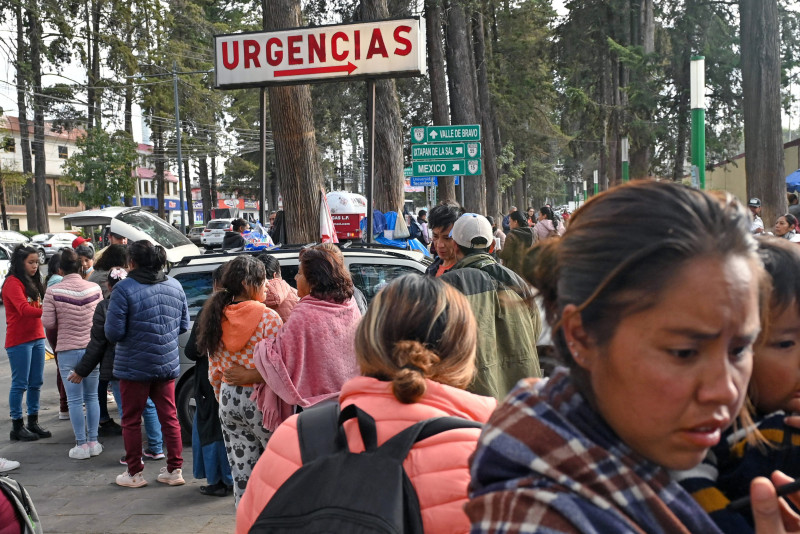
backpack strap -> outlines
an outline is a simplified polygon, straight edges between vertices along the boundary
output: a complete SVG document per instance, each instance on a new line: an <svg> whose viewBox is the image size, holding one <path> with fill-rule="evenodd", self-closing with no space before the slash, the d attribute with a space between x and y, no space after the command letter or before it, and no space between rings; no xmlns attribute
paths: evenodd
<svg viewBox="0 0 800 534"><path fill-rule="evenodd" d="M299 414L297 423L299 444L303 466L319 457L335 453L340 449L340 428L338 423L339 411L339 402L325 404L307 409Z"/></svg>
<svg viewBox="0 0 800 534"><path fill-rule="evenodd" d="M482 424L478 422L457 417L440 417L419 422L394 436L384 443L380 448L395 458L403 459L407 456L413 445L418 442L443 432L455 429L464 428L483 428Z"/></svg>

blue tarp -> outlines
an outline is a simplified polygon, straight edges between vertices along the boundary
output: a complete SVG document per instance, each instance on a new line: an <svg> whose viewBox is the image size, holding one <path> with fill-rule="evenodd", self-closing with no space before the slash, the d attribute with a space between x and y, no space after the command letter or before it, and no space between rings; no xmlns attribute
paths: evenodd
<svg viewBox="0 0 800 534"><path fill-rule="evenodd" d="M786 184L788 192L796 192L800 191L800 170L797 170L786 177Z"/></svg>

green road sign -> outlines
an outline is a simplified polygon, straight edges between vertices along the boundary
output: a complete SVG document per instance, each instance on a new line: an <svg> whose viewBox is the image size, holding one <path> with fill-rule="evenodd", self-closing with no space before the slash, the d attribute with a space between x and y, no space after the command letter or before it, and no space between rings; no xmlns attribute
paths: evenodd
<svg viewBox="0 0 800 534"><path fill-rule="evenodd" d="M482 165L480 159L472 159L468 160L423 161L413 161L413 176L444 176L465 175L470 176L482 174Z"/></svg>
<svg viewBox="0 0 800 534"><path fill-rule="evenodd" d="M405 167L404 170L404 177L410 177L413 175L412 172L412 168L410 167Z"/></svg>
<svg viewBox="0 0 800 534"><path fill-rule="evenodd" d="M411 144L468 141L480 141L480 125L454 125L452 126L414 126L411 130Z"/></svg>
<svg viewBox="0 0 800 534"><path fill-rule="evenodd" d="M418 160L456 159L473 158L480 158L481 154L481 144L477 142L472 142L468 143L432 144L422 144L412 145L412 160Z"/></svg>

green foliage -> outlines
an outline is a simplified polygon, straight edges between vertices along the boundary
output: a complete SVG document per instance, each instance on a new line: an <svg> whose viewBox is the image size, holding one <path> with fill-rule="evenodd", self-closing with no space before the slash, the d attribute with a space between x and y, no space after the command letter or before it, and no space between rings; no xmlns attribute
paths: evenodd
<svg viewBox="0 0 800 534"><path fill-rule="evenodd" d="M77 196L86 206L121 205L123 196L130 198L134 194L135 182L131 170L137 157L136 146L127 133L119 131L110 134L97 128L77 140L78 150L63 165L65 177L84 186L83 191Z"/></svg>
<svg viewBox="0 0 800 534"><path fill-rule="evenodd" d="M497 158L498 166L505 171L499 176L499 182L501 193L510 187L518 180L523 179L525 175L526 165L525 161L515 162L516 157L513 142L508 142L502 148L501 152Z"/></svg>

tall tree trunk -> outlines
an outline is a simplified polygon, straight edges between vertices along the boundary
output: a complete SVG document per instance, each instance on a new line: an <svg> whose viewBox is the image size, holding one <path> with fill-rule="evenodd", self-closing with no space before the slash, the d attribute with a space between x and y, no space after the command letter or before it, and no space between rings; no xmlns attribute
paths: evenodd
<svg viewBox="0 0 800 534"><path fill-rule="evenodd" d="M91 71L92 75L89 81L89 86L95 86L93 93L93 101L90 101L90 105L94 111L94 127L98 128L102 128L101 103L102 90L96 87L101 79L100 70L100 21L102 5L102 0L92 0L92 38Z"/></svg>
<svg viewBox="0 0 800 534"><path fill-rule="evenodd" d="M305 243L319 240L320 232L318 215L322 188L322 175L317 150L310 89L308 84L282 87L270 87L269 92L270 112L280 188L284 196L284 209L287 223L287 239L293 243ZM271 30L301 26L300 0L272 0L269 6L266 29Z"/></svg>
<svg viewBox="0 0 800 534"><path fill-rule="evenodd" d="M190 228L194 226L194 212L192 203L191 180L189 159L187 158L184 162L184 197L187 207L186 209L188 218L187 223L187 227ZM180 209L184 209L182 205Z"/></svg>
<svg viewBox="0 0 800 534"><path fill-rule="evenodd" d="M47 196L45 140L44 108L45 104L42 94L42 62L43 44L42 27L37 6L33 6L28 12L28 17L30 33L30 44L32 79L34 117L34 179L37 207L36 230L41 233L49 231Z"/></svg>
<svg viewBox="0 0 800 534"><path fill-rule="evenodd" d="M479 122L475 106L477 96L474 91L475 86L473 82L474 70L470 68L472 63L471 39L468 31L467 20L462 0L451 0L447 12L447 29L446 33L447 41L447 72L450 89L450 101L452 124L475 124ZM464 192L464 206L467 211L481 213L481 201L483 192L481 185L483 181L478 177L462 177L462 185Z"/></svg>
<svg viewBox="0 0 800 534"><path fill-rule="evenodd" d="M447 83L445 77L445 63L443 45L441 7L441 0L425 0L426 34L428 53L428 72L430 83L433 123L435 125L450 125L450 118L447 97ZM439 201L456 201L454 177L438 177L437 194Z"/></svg>
<svg viewBox="0 0 800 534"><path fill-rule="evenodd" d="M210 175L210 182L211 204L210 209L214 209L218 202L218 193L217 186L218 182L217 177L216 156L211 156Z"/></svg>
<svg viewBox="0 0 800 534"><path fill-rule="evenodd" d="M375 181L373 193L374 208L385 212L402 210L404 198L403 153L403 135L396 84L393 79L376 80L375 105L375 164L374 169ZM389 19L387 0L363 0L362 21L368 21Z"/></svg>
<svg viewBox="0 0 800 534"><path fill-rule="evenodd" d="M15 6L15 10L17 30L17 47L15 65L16 70L18 118L20 131L20 149L23 167L23 172L26 178L25 191L26 218L28 223L28 229L33 229L38 219L31 152L29 124L27 118L27 107L26 96L29 72L26 50L28 50L24 38L23 4L19 1Z"/></svg>
<svg viewBox="0 0 800 534"><path fill-rule="evenodd" d="M771 226L778 217L787 211L787 205L781 119L781 69L780 30L777 0L740 0L740 20L741 52L747 187L747 196L760 198L763 206L761 215L767 227Z"/></svg>
<svg viewBox="0 0 800 534"><path fill-rule="evenodd" d="M198 165L198 179L200 184L203 216L204 224L211 220L210 213L212 204L209 177L208 161L206 157L203 156L199 158Z"/></svg>
<svg viewBox="0 0 800 534"><path fill-rule="evenodd" d="M476 12L473 17L473 36L475 52L476 69L481 112L483 159L483 168L485 177L486 209L482 213L490 215L497 220L501 213L500 189L496 155L495 150L496 144L494 138L495 124L490 97L485 42L484 18L482 13Z"/></svg>
<svg viewBox="0 0 800 534"><path fill-rule="evenodd" d="M154 148L153 152L155 163L154 161L156 183L157 207L157 213L160 218L165 219L165 177L164 144L162 124L159 119L153 122L153 134ZM155 109L153 115L155 118Z"/></svg>

